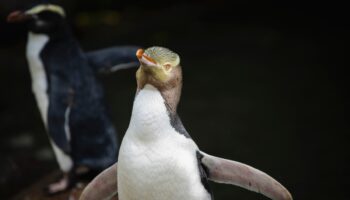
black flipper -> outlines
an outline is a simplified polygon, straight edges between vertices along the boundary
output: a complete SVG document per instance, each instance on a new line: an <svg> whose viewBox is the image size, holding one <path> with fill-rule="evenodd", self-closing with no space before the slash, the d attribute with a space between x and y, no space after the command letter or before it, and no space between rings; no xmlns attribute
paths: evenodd
<svg viewBox="0 0 350 200"><path fill-rule="evenodd" d="M73 96L70 92L66 87L56 86L58 87L50 87L49 105L48 112L48 128L49 134L54 142L65 154L69 155L71 151L71 146L69 140L69 133L67 133L67 126L69 122L67 118L69 113L70 107L70 101L72 101ZM55 82L56 77L51 77L51 82ZM61 98L64 96L65 98Z"/></svg>
<svg viewBox="0 0 350 200"><path fill-rule="evenodd" d="M136 56L136 51L140 48L136 46L118 46L116 47L112 47L94 51L86 53L86 56L91 67L92 67L95 72L102 73L111 73L117 71L121 69L125 69L139 66L139 62Z"/></svg>

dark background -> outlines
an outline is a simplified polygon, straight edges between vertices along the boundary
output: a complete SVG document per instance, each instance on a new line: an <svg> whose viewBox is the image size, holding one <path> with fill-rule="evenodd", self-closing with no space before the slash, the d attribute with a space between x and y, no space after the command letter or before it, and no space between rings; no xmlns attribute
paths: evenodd
<svg viewBox="0 0 350 200"><path fill-rule="evenodd" d="M296 199L348 199L349 178L348 163L349 158L348 141L349 125L345 123L346 61L349 32L348 10L345 5L332 2L310 4L293 2L287 5L247 1L228 2L215 0L199 1L155 2L116 0L61 0L68 14L67 19L85 51L116 45L133 44L147 47L155 45L165 46L180 54L184 73L184 86L179 113L186 128L202 150L211 154L247 163L270 174L287 187ZM12 10L25 8L35 1L21 0L0 0L0 189L0 199L7 199L57 167L51 151L31 89L30 77L25 57L26 30L19 25L5 24L5 17ZM100 77L105 86L107 98L121 140L129 122L135 90L135 68ZM233 186L212 184L216 199L267 199L262 196Z"/></svg>

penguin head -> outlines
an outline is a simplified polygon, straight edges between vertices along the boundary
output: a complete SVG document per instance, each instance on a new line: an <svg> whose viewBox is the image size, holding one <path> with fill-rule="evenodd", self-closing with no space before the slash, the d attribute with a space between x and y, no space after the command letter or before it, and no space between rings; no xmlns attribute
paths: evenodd
<svg viewBox="0 0 350 200"><path fill-rule="evenodd" d="M44 3L46 4L40 4L33 7L25 11L17 11L19 10L13 12L8 15L7 20L9 23L13 23L18 22L25 23L27 26L29 31L31 31L35 33L39 33L51 35L56 33L64 26L64 22L65 12L63 8L57 5Z"/></svg>
<svg viewBox="0 0 350 200"><path fill-rule="evenodd" d="M161 88L168 88L175 87L179 83L181 84L182 79L182 75L180 63L180 58L178 54L166 48L162 47L151 47L145 50L139 49L136 54L140 62L140 67L137 72L136 76L139 84L139 88L141 88L146 84L151 84L156 87Z"/></svg>

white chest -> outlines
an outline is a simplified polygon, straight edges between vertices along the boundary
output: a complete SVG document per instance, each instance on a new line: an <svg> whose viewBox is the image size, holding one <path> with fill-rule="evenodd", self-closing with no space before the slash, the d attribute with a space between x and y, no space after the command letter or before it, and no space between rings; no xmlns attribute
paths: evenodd
<svg viewBox="0 0 350 200"><path fill-rule="evenodd" d="M47 119L48 101L48 97L47 92L48 86L47 79L45 71L44 66L40 58L40 53L45 46L49 39L47 35L33 33L29 32L28 37L28 41L27 45L26 54L32 81L32 90L36 99L42 118L44 122L45 126L47 126Z"/></svg>
<svg viewBox="0 0 350 200"><path fill-rule="evenodd" d="M178 133L175 130L171 125L163 99L159 91L152 86L148 85L140 91L135 100L130 124L121 146L118 161L118 191L120 200L137 200L141 199L146 200L177 200L181 199L192 200L206 200L210 199L210 195L206 192L200 181L196 155L197 146L193 141Z"/></svg>

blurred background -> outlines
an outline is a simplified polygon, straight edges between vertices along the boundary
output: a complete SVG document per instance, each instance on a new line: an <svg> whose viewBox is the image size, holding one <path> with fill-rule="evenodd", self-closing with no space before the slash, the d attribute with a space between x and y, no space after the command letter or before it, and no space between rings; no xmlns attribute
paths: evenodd
<svg viewBox="0 0 350 200"><path fill-rule="evenodd" d="M117 45L165 46L180 54L184 73L184 85L182 98L178 111L186 128L201 149L207 153L243 162L262 170L274 177L287 187L296 199L348 199L349 177L348 163L349 159L348 141L349 125L345 121L346 67L349 31L348 12L345 5L329 2L313 4L297 3L285 5L251 1L237 1L229 2L219 0L156 2L132 0L62 0L57 3L64 6L68 15L67 20L83 49L87 51ZM37 1L30 0L0 0L0 199L8 199L58 167L53 156L31 89L31 81L25 57L26 29L18 24L7 24L4 19L14 9L24 9ZM136 86L135 79L135 68L99 77L105 87L107 97L120 142L128 126ZM211 184L216 199L267 199L262 196L234 186Z"/></svg>

